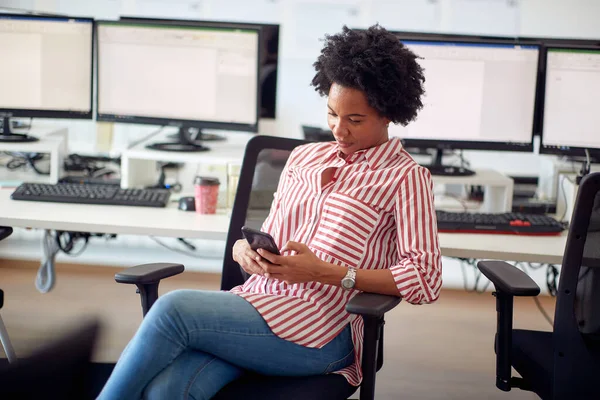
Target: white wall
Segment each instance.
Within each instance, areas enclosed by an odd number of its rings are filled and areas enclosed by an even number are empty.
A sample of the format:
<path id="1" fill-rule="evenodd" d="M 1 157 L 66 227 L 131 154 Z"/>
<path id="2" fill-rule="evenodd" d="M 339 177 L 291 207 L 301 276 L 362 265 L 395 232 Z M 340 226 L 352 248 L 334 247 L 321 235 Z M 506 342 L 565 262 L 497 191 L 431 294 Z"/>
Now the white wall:
<path id="1" fill-rule="evenodd" d="M 318 54 L 321 44 L 319 40 L 326 33 L 336 33 L 343 24 L 355 27 L 366 27 L 378 21 L 388 29 L 454 33 L 464 33 L 515 36 L 539 36 L 600 38 L 600 0 L 331 0 L 327 1 L 307 0 L 60 0 L 0 0 L 0 6 L 109 19 L 115 19 L 122 15 L 133 15 L 169 18 L 189 18 L 281 23 L 279 80 L 277 101 L 278 117 L 275 122 L 262 127 L 264 133 L 277 133 L 289 136 L 299 136 L 301 124 L 325 125 L 325 103 L 309 85 L 313 72 L 312 64 Z M 536 175 L 540 169 L 540 156 L 533 154 L 467 152 L 474 167 L 492 167 L 511 174 Z M 69 126 L 71 150 L 83 152 L 95 150 L 96 127 L 94 122 L 48 121 Z M 152 128 L 122 125 L 115 127 L 115 146 L 121 148 Z M 444 277 L 450 286 L 461 286 L 461 279 L 454 268 L 446 268 Z M 222 254 L 222 247 L 216 246 L 212 255 L 218 257 Z"/>

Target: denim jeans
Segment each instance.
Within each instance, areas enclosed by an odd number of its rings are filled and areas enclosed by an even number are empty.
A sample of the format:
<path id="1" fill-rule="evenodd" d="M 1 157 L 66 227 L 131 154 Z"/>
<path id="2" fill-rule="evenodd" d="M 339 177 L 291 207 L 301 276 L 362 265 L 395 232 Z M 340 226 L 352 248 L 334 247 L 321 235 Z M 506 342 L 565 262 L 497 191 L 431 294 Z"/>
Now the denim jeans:
<path id="1" fill-rule="evenodd" d="M 111 376 L 100 394 L 99 399 L 209 399 L 228 383 L 241 376 L 246 369 L 266 375 L 303 376 L 324 374 L 344 368 L 353 362 L 354 352 L 349 325 L 332 341 L 320 349 L 301 346 L 277 337 L 254 307 L 243 298 L 228 292 L 185 290 L 178 290 L 160 297 L 145 317 L 137 332 L 122 354 Z"/>

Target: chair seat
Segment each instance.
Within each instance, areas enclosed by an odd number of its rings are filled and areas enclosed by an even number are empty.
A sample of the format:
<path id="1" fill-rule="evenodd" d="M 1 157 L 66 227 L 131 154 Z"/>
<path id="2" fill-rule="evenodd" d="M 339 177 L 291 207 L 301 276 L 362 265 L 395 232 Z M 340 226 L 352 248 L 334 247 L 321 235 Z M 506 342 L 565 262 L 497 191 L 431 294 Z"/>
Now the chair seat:
<path id="1" fill-rule="evenodd" d="M 513 330 L 512 340 L 512 364 L 515 369 L 531 387 L 531 389 L 543 399 L 547 399 L 552 397 L 552 389 L 554 362 L 553 351 L 553 337 L 552 332 L 535 331 L 527 330 Z"/>
<path id="2" fill-rule="evenodd" d="M 336 374 L 306 377 L 269 377 L 253 374 L 248 374 L 224 387 L 213 399 L 218 400 L 231 400 L 236 399 L 261 400 L 265 399 L 274 400 L 345 400 L 358 389 L 350 385 L 343 376 Z"/>

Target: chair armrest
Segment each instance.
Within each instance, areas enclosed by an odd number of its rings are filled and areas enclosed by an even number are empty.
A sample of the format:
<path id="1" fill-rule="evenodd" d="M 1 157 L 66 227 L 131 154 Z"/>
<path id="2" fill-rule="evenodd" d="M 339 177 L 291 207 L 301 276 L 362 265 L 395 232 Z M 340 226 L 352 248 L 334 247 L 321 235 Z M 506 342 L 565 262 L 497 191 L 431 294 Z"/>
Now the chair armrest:
<path id="1" fill-rule="evenodd" d="M 519 269 L 503 261 L 495 261 L 488 260 L 478 262 L 477 267 L 494 285 L 497 290 L 513 296 L 537 296 L 540 292 L 539 286 L 525 273 Z"/>
<path id="2" fill-rule="evenodd" d="M 136 284 L 149 284 L 158 282 L 163 279 L 182 273 L 185 267 L 181 264 L 171 263 L 150 263 L 131 267 L 114 275 L 117 283 Z"/>
<path id="3" fill-rule="evenodd" d="M 401 298 L 394 296 L 370 293 L 363 293 L 358 294 L 350 300 L 346 306 L 346 311 L 352 314 L 358 314 L 363 316 L 376 317 L 381 317 L 388 311 L 392 309 L 401 302 Z"/>
<path id="4" fill-rule="evenodd" d="M 0 240 L 2 240 L 6 238 L 11 235 L 13 231 L 12 227 L 0 226 Z"/>

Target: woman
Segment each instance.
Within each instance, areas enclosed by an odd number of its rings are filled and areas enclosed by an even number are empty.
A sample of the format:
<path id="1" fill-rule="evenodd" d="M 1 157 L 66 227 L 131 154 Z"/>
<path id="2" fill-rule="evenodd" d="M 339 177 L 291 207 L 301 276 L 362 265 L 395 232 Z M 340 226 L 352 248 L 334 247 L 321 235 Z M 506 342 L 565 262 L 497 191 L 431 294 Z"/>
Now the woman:
<path id="1" fill-rule="evenodd" d="M 261 250 L 255 253 L 244 239 L 234 243 L 233 258 L 251 276 L 246 283 L 227 292 L 177 291 L 166 294 L 157 301 L 122 355 L 100 398 L 208 399 L 247 369 L 267 375 L 299 376 L 332 373 L 340 373 L 354 386 L 361 382 L 362 318 L 346 313 L 345 304 L 360 291 L 400 296 L 410 303 L 421 304 L 437 300 L 441 285 L 441 266 L 430 175 L 405 152 L 399 140 L 388 138 L 388 123 L 406 124 L 415 118 L 420 108 L 424 77 L 414 55 L 392 34 L 377 25 L 358 33 L 345 27 L 340 34 L 329 36 L 315 65 L 316 73 L 312 83 L 320 94 L 328 97 L 328 122 L 336 142 L 307 144 L 293 151 L 282 174 L 270 213 L 261 230 L 272 234 L 281 250 L 281 257 Z"/>

